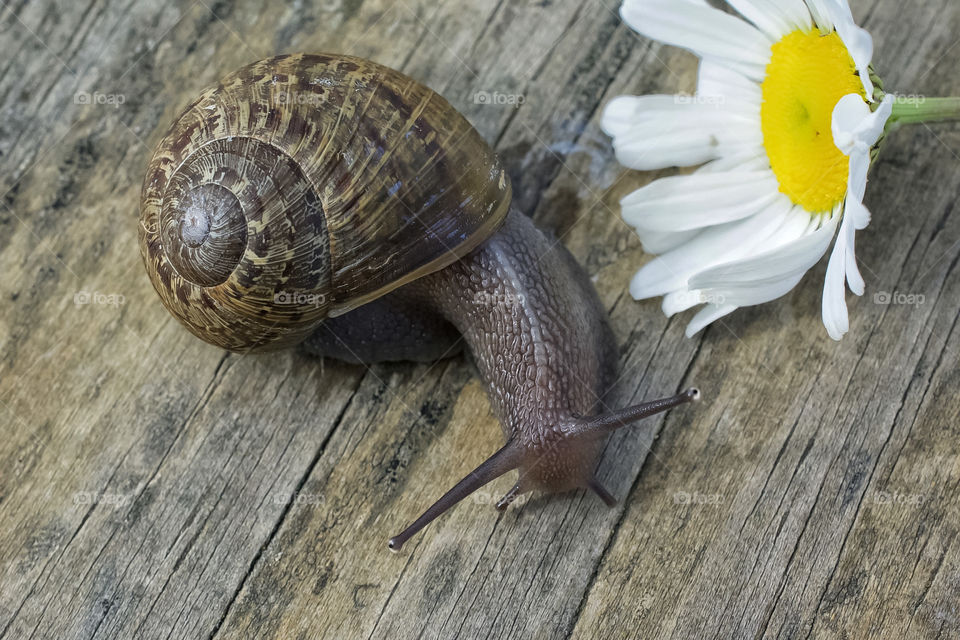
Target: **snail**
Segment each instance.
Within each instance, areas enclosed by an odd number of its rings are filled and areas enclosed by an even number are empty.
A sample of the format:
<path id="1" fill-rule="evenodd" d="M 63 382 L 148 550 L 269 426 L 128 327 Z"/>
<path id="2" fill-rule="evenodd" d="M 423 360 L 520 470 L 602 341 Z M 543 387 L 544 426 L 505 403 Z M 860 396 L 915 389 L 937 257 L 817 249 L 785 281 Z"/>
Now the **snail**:
<path id="1" fill-rule="evenodd" d="M 511 204 L 511 183 L 497 157 L 467 120 L 437 93 L 401 73 L 369 61 L 348 56 L 294 54 L 258 61 L 233 73 L 205 92 L 179 116 L 157 147 L 142 188 L 139 246 L 150 279 L 166 308 L 197 337 L 228 350 L 243 352 L 301 345 L 308 353 L 367 363 L 388 360 L 432 360 L 454 352 L 460 335 L 472 353 L 507 442 L 388 543 L 395 551 L 424 526 L 472 492 L 509 471 L 519 470 L 519 480 L 496 507 L 501 511 L 522 493 L 536 489 L 555 492 L 589 487 L 611 506 L 616 501 L 593 476 L 606 436 L 617 428 L 699 397 L 696 389 L 624 409 L 600 412 L 601 398 L 613 382 L 619 356 L 606 313 L 588 277 L 564 246 L 549 239 Z"/>

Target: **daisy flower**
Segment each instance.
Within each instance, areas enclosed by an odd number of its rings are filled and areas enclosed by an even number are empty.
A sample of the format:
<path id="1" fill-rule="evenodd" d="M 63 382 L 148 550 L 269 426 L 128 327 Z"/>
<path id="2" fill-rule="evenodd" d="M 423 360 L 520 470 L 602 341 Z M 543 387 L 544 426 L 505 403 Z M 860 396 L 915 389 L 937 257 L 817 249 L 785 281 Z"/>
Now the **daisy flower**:
<path id="1" fill-rule="evenodd" d="M 646 252 L 659 255 L 636 272 L 629 289 L 635 299 L 663 296 L 662 310 L 668 316 L 704 303 L 686 328 L 688 337 L 741 306 L 760 304 L 787 294 L 833 245 L 823 287 L 822 318 L 829 335 L 838 340 L 848 331 L 846 288 L 861 296 L 865 287 L 855 259 L 854 234 L 868 225 L 871 216 L 863 202 L 872 153 L 891 123 L 956 117 L 956 103 L 898 108 L 893 95 L 885 95 L 871 69 L 873 46 L 871 35 L 855 24 L 847 0 L 726 0 L 743 18 L 712 8 L 705 0 L 625 0 L 620 11 L 624 21 L 641 35 L 692 51 L 701 59 L 695 96 L 650 95 L 616 97 L 604 110 L 601 126 L 612 139 L 619 162 L 642 171 L 677 166 L 700 166 L 691 174 L 662 178 L 626 196 L 621 202 L 623 219 L 639 234 Z"/>

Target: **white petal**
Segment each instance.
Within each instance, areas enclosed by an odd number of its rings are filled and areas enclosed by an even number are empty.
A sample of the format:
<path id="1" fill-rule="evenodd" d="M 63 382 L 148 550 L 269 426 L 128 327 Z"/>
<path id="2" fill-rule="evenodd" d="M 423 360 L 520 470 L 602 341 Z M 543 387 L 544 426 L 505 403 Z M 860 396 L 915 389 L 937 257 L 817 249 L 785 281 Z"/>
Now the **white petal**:
<path id="1" fill-rule="evenodd" d="M 668 318 L 678 313 L 696 306 L 702 302 L 699 291 L 691 291 L 685 288 L 680 290 L 670 292 L 664 296 L 661 307 L 664 314 Z"/>
<path id="2" fill-rule="evenodd" d="M 657 94 L 643 96 L 621 95 L 614 98 L 605 106 L 601 119 L 601 128 L 609 137 L 616 137 L 628 134 L 635 125 L 639 122 L 643 123 L 673 116 L 676 112 L 687 108 L 678 104 L 675 95 L 668 95 Z"/>
<path id="3" fill-rule="evenodd" d="M 703 230 L 698 228 L 681 231 L 656 231 L 645 228 L 642 224 L 632 223 L 634 228 L 642 243 L 645 252 L 651 254 L 663 254 L 691 240 Z M 724 171 L 739 170 L 752 171 L 770 168 L 762 145 L 748 151 L 722 157 L 707 163 L 697 169 L 694 173 L 714 173 Z M 805 217 L 808 221 L 811 217 L 805 213 Z"/>
<path id="4" fill-rule="evenodd" d="M 629 224 L 634 224 L 653 231 L 678 231 L 714 225 L 746 218 L 772 203 L 779 195 L 777 180 L 770 170 L 747 172 L 736 171 L 675 176 L 659 179 L 621 199 L 622 217 Z"/>
<path id="5" fill-rule="evenodd" d="M 813 219 L 809 212 L 799 206 L 794 206 L 781 226 L 763 245 L 766 251 L 770 251 L 788 245 L 800 237 L 816 230 L 817 226 L 811 224 Z"/>
<path id="6" fill-rule="evenodd" d="M 894 98 L 893 94 L 887 94 L 873 112 L 858 94 L 849 94 L 842 97 L 835 106 L 832 115 L 831 126 L 835 144 L 844 154 L 849 154 L 854 147 L 861 146 L 869 149 L 876 143 L 882 135 L 892 112 Z"/>
<path id="7" fill-rule="evenodd" d="M 882 135 L 887 122 L 892 112 L 893 96 L 888 94 L 873 113 L 859 95 L 849 94 L 839 100 L 833 111 L 831 127 L 835 145 L 845 154 L 849 156 L 848 193 L 847 197 L 861 202 L 864 198 L 870 161 L 870 150 Z M 864 228 L 869 220 L 858 217 L 853 221 L 858 229 Z"/>
<path id="8" fill-rule="evenodd" d="M 888 121 L 892 114 L 893 105 L 895 96 L 892 94 L 886 94 L 880 104 L 864 124 L 859 133 L 863 136 L 862 140 L 871 146 L 875 144 L 883 134 Z"/>
<path id="9" fill-rule="evenodd" d="M 674 166 L 696 165 L 722 156 L 762 145 L 762 135 L 758 113 L 753 118 L 728 111 L 723 104 L 700 103 L 696 97 L 652 95 L 648 96 L 620 96 L 612 100 L 605 109 L 601 121 L 602 129 L 612 137 L 616 155 L 621 164 L 635 169 L 650 170 Z"/>
<path id="10" fill-rule="evenodd" d="M 753 171 L 770 170 L 770 164 L 762 144 L 733 154 L 725 155 L 698 168 L 694 173 L 714 173 L 727 172 L 735 170 L 742 171 Z"/>
<path id="11" fill-rule="evenodd" d="M 776 276 L 774 270 L 760 275 L 775 275 L 768 280 L 759 280 L 726 288 L 702 290 L 701 295 L 705 302 L 725 302 L 729 299 L 738 301 L 738 305 L 757 304 L 754 300 L 766 301 L 778 298 L 793 289 L 808 270 L 802 267 Z M 781 226 L 768 238 L 758 245 L 765 253 L 774 252 L 782 247 L 787 248 L 796 240 L 819 229 L 816 221 L 803 207 L 795 206 Z M 827 250 L 825 246 L 820 256 Z"/>
<path id="12" fill-rule="evenodd" d="M 785 35 L 798 29 L 810 30 L 812 24 L 810 14 L 802 0 L 726 0 L 736 10 L 774 40 L 778 40 Z"/>
<path id="13" fill-rule="evenodd" d="M 758 80 L 763 79 L 766 65 L 769 60 L 772 40 L 744 21 L 711 7 L 701 0 L 625 0 L 620 12 L 624 21 L 639 33 L 665 43 L 685 48 L 702 57 L 708 57 L 728 62 L 747 72 L 749 77 Z"/>
<path id="14" fill-rule="evenodd" d="M 643 250 L 649 254 L 660 254 L 671 250 L 690 240 L 702 231 L 699 229 L 693 229 L 685 231 L 675 232 L 650 231 L 638 226 L 635 230 L 642 243 Z"/>
<path id="15" fill-rule="evenodd" d="M 871 113 L 869 105 L 856 93 L 843 96 L 834 107 L 831 122 L 831 128 L 835 146 L 847 156 L 857 147 L 858 143 L 863 144 L 856 134 L 858 130 Z"/>
<path id="16" fill-rule="evenodd" d="M 781 196 L 772 205 L 744 220 L 710 227 L 686 243 L 650 261 L 636 273 L 630 284 L 630 293 L 637 300 L 666 294 L 674 290 L 684 289 L 692 276 L 717 265 L 734 261 L 751 254 L 757 246 L 761 246 L 783 223 L 792 210 L 792 205 L 787 197 Z"/>
<path id="17" fill-rule="evenodd" d="M 842 41 L 850 54 L 860 75 L 868 100 L 872 101 L 873 91 L 873 84 L 869 74 L 869 66 L 872 60 L 873 50 L 873 43 L 871 35 L 855 23 L 847 0 L 823 0 L 822 4 Z"/>
<path id="18" fill-rule="evenodd" d="M 830 0 L 806 0 L 806 3 L 815 23 L 819 26 L 822 32 L 829 33 L 833 31 L 833 22 L 830 16 L 830 11 L 827 6 Z"/>
<path id="19" fill-rule="evenodd" d="M 857 149 L 849 156 L 849 166 L 847 199 L 852 199 L 859 203 L 864 199 L 867 180 L 867 176 L 870 165 L 870 156 L 868 150 L 861 150 Z M 865 219 L 859 215 L 852 221 L 858 229 L 866 228 L 869 219 L 869 214 Z"/>
<path id="20" fill-rule="evenodd" d="M 855 252 L 855 231 L 866 227 L 870 217 L 869 211 L 861 202 L 848 198 L 845 207 L 844 217 L 849 218 L 850 224 L 846 225 L 845 234 L 843 226 L 837 240 L 846 242 L 845 255 L 845 265 L 846 279 L 851 290 L 855 295 L 862 296 L 865 290 L 865 284 L 856 263 Z"/>
<path id="21" fill-rule="evenodd" d="M 762 91 L 760 85 L 732 68 L 709 58 L 705 58 L 701 62 L 699 68 L 697 90 L 698 95 L 720 97 L 738 106 L 749 106 L 755 108 L 758 114 L 762 98 Z"/>
<path id="22" fill-rule="evenodd" d="M 813 19 L 806 2 L 803 0 L 772 0 L 773 4 L 777 5 L 779 9 L 793 25 L 805 30 L 811 29 L 814 25 Z"/>
<path id="23" fill-rule="evenodd" d="M 693 336 L 708 325 L 736 310 L 738 306 L 725 304 L 724 305 L 708 304 L 696 314 L 686 328 L 685 334 L 688 338 Z"/>
<path id="24" fill-rule="evenodd" d="M 845 274 L 848 244 L 842 239 L 849 228 L 849 221 L 845 218 L 843 223 L 828 264 L 824 284 L 822 306 L 822 317 L 823 323 L 830 337 L 835 340 L 840 340 L 849 328 L 848 314 L 845 299 Z"/>
<path id="25" fill-rule="evenodd" d="M 778 299 L 793 290 L 803 278 L 806 272 L 793 272 L 776 279 L 769 279 L 753 283 L 748 290 L 746 287 L 732 288 L 726 291 L 722 290 L 713 291 L 703 294 L 716 300 L 729 301 L 740 306 L 756 305 Z"/>
<path id="26" fill-rule="evenodd" d="M 858 95 L 852 94 L 842 98 L 834 109 L 832 125 L 834 140 L 838 148 L 849 156 L 848 186 L 842 225 L 831 256 L 824 285 L 823 304 L 823 320 L 829 335 L 837 341 L 848 331 L 849 322 L 845 299 L 844 280 L 855 295 L 864 295 L 865 284 L 855 260 L 855 231 L 866 227 L 870 220 L 869 210 L 862 204 L 865 192 L 870 161 L 870 149 L 881 136 L 892 111 L 893 95 L 887 95 L 875 111 L 871 111 Z"/>
<path id="27" fill-rule="evenodd" d="M 720 265 L 696 275 L 690 279 L 689 286 L 726 303 L 744 306 L 763 303 L 787 293 L 825 253 L 835 232 L 839 215 L 834 215 L 818 229 L 780 247 L 740 261 Z"/>
<path id="28" fill-rule="evenodd" d="M 844 216 L 849 217 L 854 230 L 861 230 L 867 227 L 870 221 L 871 216 L 869 211 L 863 203 L 849 197 L 845 200 L 845 209 Z"/>

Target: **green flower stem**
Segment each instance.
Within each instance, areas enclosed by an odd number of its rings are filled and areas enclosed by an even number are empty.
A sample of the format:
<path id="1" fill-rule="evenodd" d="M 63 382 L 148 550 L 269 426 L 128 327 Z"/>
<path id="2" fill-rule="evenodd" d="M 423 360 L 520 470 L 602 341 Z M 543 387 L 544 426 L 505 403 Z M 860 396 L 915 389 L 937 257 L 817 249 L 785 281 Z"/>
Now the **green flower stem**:
<path id="1" fill-rule="evenodd" d="M 905 124 L 926 123 L 960 121 L 960 97 L 934 98 L 897 96 L 892 109 L 892 114 L 888 122 L 889 128 Z"/>

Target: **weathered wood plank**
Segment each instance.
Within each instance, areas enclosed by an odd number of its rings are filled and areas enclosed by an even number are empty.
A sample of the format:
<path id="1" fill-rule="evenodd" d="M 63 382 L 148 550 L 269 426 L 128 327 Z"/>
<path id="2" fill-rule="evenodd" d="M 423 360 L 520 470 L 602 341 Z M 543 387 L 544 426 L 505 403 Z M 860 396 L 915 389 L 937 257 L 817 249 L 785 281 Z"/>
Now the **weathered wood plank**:
<path id="1" fill-rule="evenodd" d="M 663 319 L 656 302 L 634 304 L 623 288 L 644 254 L 618 216 L 618 197 L 657 176 L 622 171 L 597 125 L 600 105 L 617 93 L 692 90 L 696 70 L 691 56 L 638 38 L 618 21 L 614 0 L 476 3 L 368 0 L 263 7 L 253 1 L 152 3 L 93 0 L 89 3 L 11 3 L 0 9 L 0 271 L 0 346 L 0 637 L 482 637 L 635 636 L 948 636 L 960 633 L 958 570 L 957 319 L 960 224 L 952 210 L 960 137 L 954 129 L 902 131 L 892 138 L 873 176 L 868 197 L 875 219 L 857 243 L 869 295 L 852 303 L 852 332 L 839 346 L 826 340 L 818 320 L 821 268 L 785 299 L 760 309 L 742 310 L 693 341 L 682 337 L 685 318 Z M 594 276 L 622 347 L 623 376 L 605 400 L 612 406 L 668 392 L 690 381 L 702 386 L 708 400 L 612 438 L 599 475 L 622 503 L 610 510 L 589 494 L 537 498 L 498 517 L 490 504 L 511 485 L 506 478 L 440 519 L 396 556 L 385 551 L 386 540 L 501 442 L 473 367 L 461 357 L 438 365 L 353 367 L 295 355 L 230 356 L 196 341 L 163 312 L 141 270 L 135 225 L 139 185 L 152 146 L 187 100 L 224 73 L 263 56 L 297 50 L 344 51 L 397 67 L 439 90 L 495 144 L 512 176 L 519 205 L 566 244 Z M 960 10 L 947 1 L 904 9 L 893 0 L 853 3 L 877 41 L 877 68 L 891 86 L 907 93 L 956 94 Z M 922 293 L 924 305 L 875 305 L 871 292 Z M 121 105 L 76 104 L 78 92 L 124 98 Z M 478 92 L 522 99 L 522 106 L 483 103 Z M 100 293 L 90 305 L 74 295 Z"/>

